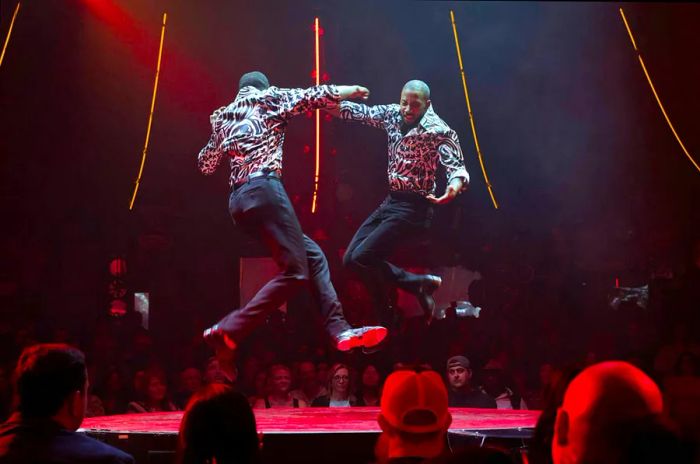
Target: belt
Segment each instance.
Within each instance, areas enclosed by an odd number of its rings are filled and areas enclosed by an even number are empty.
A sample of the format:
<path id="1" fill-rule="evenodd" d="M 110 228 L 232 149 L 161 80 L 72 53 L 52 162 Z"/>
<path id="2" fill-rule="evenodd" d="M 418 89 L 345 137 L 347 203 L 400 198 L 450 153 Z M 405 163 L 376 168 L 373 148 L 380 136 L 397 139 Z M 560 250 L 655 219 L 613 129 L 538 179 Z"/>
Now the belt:
<path id="1" fill-rule="evenodd" d="M 405 191 L 393 190 L 389 192 L 389 196 L 395 200 L 404 201 L 425 202 L 429 202 L 424 196 L 417 192 L 404 190 Z"/>
<path id="2" fill-rule="evenodd" d="M 234 190 L 237 189 L 251 181 L 257 178 L 271 178 L 281 180 L 281 177 L 274 171 L 268 169 L 264 169 L 260 171 L 253 172 L 244 178 L 244 179 L 234 183 L 233 188 Z"/>

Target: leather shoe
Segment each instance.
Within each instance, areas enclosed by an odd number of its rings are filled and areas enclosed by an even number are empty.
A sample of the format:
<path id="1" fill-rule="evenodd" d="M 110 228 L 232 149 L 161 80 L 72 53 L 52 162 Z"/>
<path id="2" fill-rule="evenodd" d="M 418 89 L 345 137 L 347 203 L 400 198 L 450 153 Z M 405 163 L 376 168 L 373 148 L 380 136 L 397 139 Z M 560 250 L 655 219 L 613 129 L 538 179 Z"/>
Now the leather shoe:
<path id="1" fill-rule="evenodd" d="M 435 309 L 435 302 L 432 294 L 438 289 L 442 283 L 442 279 L 438 276 L 428 274 L 423 276 L 418 292 L 416 295 L 418 302 L 425 313 L 426 321 L 429 324 L 432 320 Z"/>

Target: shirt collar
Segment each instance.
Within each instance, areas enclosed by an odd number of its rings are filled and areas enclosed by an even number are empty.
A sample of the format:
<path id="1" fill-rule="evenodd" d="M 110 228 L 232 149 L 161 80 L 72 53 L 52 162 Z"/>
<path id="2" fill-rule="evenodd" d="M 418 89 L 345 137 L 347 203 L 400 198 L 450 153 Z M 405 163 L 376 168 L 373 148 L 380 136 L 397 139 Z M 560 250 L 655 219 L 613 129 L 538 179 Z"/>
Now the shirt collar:
<path id="1" fill-rule="evenodd" d="M 234 102 L 240 98 L 243 98 L 255 94 L 263 92 L 253 86 L 245 86 L 239 90 Z M 214 111 L 210 116 L 210 121 L 212 125 L 215 125 L 221 121 L 221 116 L 228 107 L 229 106 L 222 106 Z"/>
<path id="2" fill-rule="evenodd" d="M 418 124 L 427 132 L 438 132 L 445 129 L 445 124 L 434 111 L 432 102 Z"/>
<path id="3" fill-rule="evenodd" d="M 260 90 L 253 86 L 245 86 L 239 90 L 238 96 L 246 96 L 252 94 L 261 92 Z"/>

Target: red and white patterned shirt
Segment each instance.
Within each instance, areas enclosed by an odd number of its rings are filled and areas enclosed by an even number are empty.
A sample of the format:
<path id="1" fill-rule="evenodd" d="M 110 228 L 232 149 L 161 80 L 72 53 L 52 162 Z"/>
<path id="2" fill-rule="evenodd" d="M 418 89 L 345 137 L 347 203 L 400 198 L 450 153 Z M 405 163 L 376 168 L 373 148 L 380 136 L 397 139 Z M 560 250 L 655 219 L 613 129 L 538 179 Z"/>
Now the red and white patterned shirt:
<path id="1" fill-rule="evenodd" d="M 322 85 L 304 89 L 284 89 L 273 86 L 261 91 L 251 86 L 242 88 L 232 103 L 213 112 L 210 117 L 212 133 L 208 143 L 198 154 L 198 168 L 204 174 L 211 174 L 217 169 L 225 154 L 229 156 L 231 171 L 229 183 L 233 185 L 246 179 L 248 175 L 266 168 L 281 175 L 284 137 L 288 121 L 291 117 L 316 109 L 336 106 L 340 99 L 338 89 L 332 85 Z"/>
<path id="2" fill-rule="evenodd" d="M 344 101 L 340 105 L 340 115 L 342 119 L 359 121 L 373 127 L 384 129 L 388 136 L 388 180 L 391 191 L 413 191 L 424 196 L 435 193 L 436 187 L 435 175 L 438 161 L 446 168 L 448 183 L 457 178 L 462 178 L 465 185 L 469 182 L 469 175 L 465 168 L 463 156 L 457 135 L 434 111 L 431 104 L 419 123 L 404 135 L 401 131 L 402 119 L 398 104 L 371 106 Z"/>

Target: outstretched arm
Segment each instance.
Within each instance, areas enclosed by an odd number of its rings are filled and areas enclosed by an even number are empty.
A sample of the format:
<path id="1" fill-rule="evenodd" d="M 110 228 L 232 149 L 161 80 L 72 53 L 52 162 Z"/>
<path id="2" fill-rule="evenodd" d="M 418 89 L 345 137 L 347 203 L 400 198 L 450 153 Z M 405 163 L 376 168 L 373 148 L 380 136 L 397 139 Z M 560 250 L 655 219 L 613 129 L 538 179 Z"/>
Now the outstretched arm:
<path id="1" fill-rule="evenodd" d="M 278 110 L 280 115 L 286 118 L 305 113 L 305 112 L 323 108 L 334 107 L 341 101 L 351 98 L 359 98 L 366 99 L 369 95 L 369 90 L 363 86 L 355 85 L 352 86 L 320 85 L 302 89 L 275 89 L 271 94 L 273 100 L 280 106 Z"/>
<path id="2" fill-rule="evenodd" d="M 370 90 L 365 87 L 357 85 L 349 86 L 344 86 L 336 86 L 340 95 L 340 100 L 354 99 L 358 99 L 367 100 L 370 94 Z"/>
<path id="3" fill-rule="evenodd" d="M 358 121 L 376 128 L 385 128 L 386 121 L 391 109 L 391 105 L 379 105 L 371 106 L 347 101 L 343 101 L 337 108 L 329 109 L 328 112 L 334 116 L 346 120 Z"/>
<path id="4" fill-rule="evenodd" d="M 359 98 L 363 100 L 367 100 L 370 93 L 368 89 L 364 87 L 356 85 L 357 86 L 337 86 L 340 96 L 340 100 L 354 99 Z M 330 106 L 323 109 L 323 111 L 337 118 L 341 117 L 340 110 L 340 106 Z"/>

